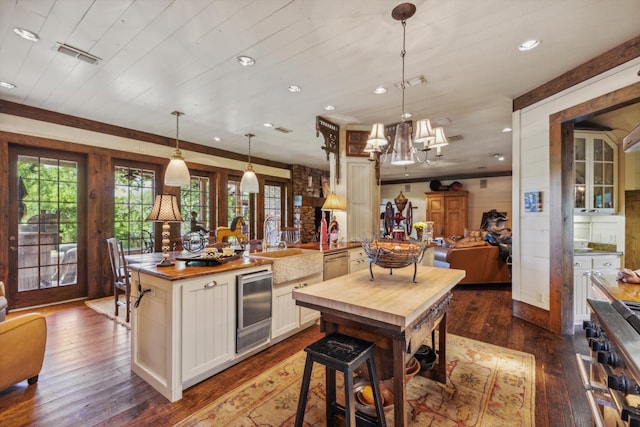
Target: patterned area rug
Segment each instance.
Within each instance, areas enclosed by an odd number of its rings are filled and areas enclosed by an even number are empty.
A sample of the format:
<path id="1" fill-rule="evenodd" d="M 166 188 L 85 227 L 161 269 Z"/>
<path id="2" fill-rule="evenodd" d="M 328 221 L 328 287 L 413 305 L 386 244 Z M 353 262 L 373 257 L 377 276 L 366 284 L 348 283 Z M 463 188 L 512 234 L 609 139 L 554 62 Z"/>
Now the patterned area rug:
<path id="1" fill-rule="evenodd" d="M 443 385 L 417 374 L 406 386 L 409 405 L 409 425 L 437 427 L 443 426 L 533 426 L 535 410 L 535 361 L 532 355 L 449 334 L 447 338 L 447 384 Z M 304 350 L 259 375 L 251 382 L 238 387 L 176 425 L 180 427 L 207 426 L 232 426 L 236 427 L 261 426 L 293 426 L 305 360 Z M 324 367 L 315 363 L 305 416 L 305 426 L 325 426 L 325 400 Z M 393 426 L 393 410 L 386 413 L 387 425 Z"/>
<path id="2" fill-rule="evenodd" d="M 85 303 L 88 307 L 99 313 L 104 315 L 109 318 L 113 320 L 119 324 L 126 327 L 126 328 L 130 329 L 130 324 L 125 321 L 126 307 L 124 306 L 119 307 L 119 312 L 117 318 L 115 315 L 115 310 L 114 297 L 112 296 L 102 298 L 90 300 L 86 300 Z M 133 303 L 131 306 L 133 310 Z"/>

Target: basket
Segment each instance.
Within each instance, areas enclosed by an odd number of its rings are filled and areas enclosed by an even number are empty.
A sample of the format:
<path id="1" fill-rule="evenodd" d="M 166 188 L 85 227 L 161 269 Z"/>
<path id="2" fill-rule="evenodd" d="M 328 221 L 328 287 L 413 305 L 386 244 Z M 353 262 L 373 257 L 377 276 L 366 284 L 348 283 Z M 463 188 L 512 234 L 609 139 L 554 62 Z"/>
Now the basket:
<path id="1" fill-rule="evenodd" d="M 406 242 L 375 240 L 370 241 L 364 241 L 362 245 L 370 263 L 371 280 L 373 280 L 373 273 L 371 268 L 371 264 L 375 264 L 381 267 L 390 269 L 407 267 L 413 264 L 415 269 L 417 269 L 417 264 L 421 261 L 428 246 L 422 242 Z M 415 270 L 413 280 L 415 283 Z"/>

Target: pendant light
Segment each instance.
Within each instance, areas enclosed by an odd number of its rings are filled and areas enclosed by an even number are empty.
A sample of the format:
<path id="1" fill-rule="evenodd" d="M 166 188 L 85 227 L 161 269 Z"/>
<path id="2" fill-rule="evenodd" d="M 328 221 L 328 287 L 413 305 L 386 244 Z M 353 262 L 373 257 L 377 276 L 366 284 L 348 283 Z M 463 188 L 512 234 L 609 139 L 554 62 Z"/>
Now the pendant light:
<path id="1" fill-rule="evenodd" d="M 174 111 L 171 114 L 176 116 L 176 148 L 172 155 L 168 166 L 165 172 L 164 181 L 165 186 L 189 187 L 190 183 L 190 173 L 179 148 L 179 117 L 185 113 Z"/>
<path id="2" fill-rule="evenodd" d="M 240 187 L 240 191 L 243 193 L 259 193 L 259 184 L 258 179 L 253 169 L 251 161 L 251 138 L 256 135 L 249 133 L 244 135 L 249 139 L 248 163 L 246 169 L 241 180 Z"/>
<path id="3" fill-rule="evenodd" d="M 411 124 L 405 121 L 408 116 L 405 112 L 405 89 L 406 85 L 405 76 L 405 56 L 406 52 L 405 48 L 406 34 L 406 20 L 415 14 L 416 8 L 412 3 L 403 3 L 392 9 L 392 17 L 396 20 L 401 21 L 403 29 L 403 42 L 401 54 L 402 62 L 402 78 L 401 82 L 402 96 L 402 109 L 401 122 L 396 126 L 396 130 L 394 143 L 394 147 L 391 160 L 391 165 L 406 165 L 414 163 L 412 142 L 411 129 Z"/>

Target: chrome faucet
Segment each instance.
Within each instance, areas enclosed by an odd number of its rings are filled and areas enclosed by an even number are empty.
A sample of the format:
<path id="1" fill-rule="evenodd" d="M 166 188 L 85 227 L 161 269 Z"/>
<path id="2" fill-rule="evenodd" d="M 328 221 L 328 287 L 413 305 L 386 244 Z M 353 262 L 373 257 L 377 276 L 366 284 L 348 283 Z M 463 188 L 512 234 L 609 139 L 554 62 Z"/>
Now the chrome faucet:
<path id="1" fill-rule="evenodd" d="M 270 215 L 265 218 L 263 226 L 263 242 L 262 246 L 264 250 L 273 245 L 270 243 L 276 244 L 277 239 L 279 231 L 279 218 L 273 215 Z"/>

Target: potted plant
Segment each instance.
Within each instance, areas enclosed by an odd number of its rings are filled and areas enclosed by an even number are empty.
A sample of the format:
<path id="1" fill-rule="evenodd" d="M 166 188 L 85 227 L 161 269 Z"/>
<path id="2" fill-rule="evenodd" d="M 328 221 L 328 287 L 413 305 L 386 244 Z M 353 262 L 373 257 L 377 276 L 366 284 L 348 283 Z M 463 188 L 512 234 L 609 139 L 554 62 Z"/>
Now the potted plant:
<path id="1" fill-rule="evenodd" d="M 417 240 L 422 240 L 423 238 L 423 232 L 427 225 L 425 222 L 420 221 L 413 224 L 413 228 L 416 230 L 416 234 Z"/>

